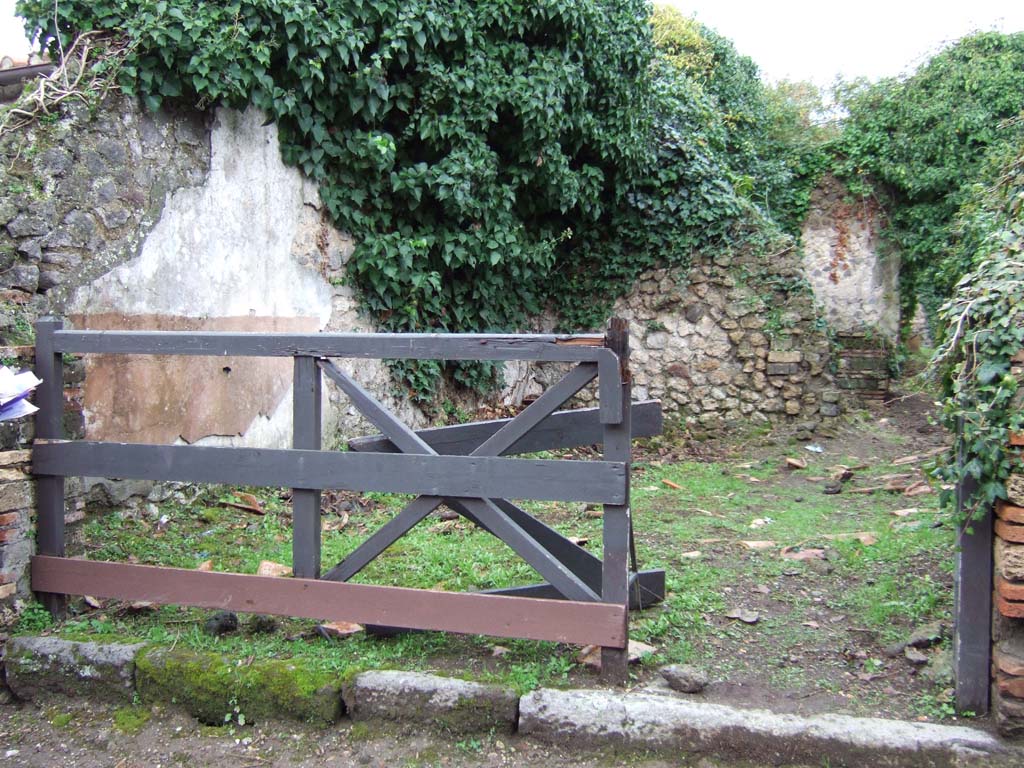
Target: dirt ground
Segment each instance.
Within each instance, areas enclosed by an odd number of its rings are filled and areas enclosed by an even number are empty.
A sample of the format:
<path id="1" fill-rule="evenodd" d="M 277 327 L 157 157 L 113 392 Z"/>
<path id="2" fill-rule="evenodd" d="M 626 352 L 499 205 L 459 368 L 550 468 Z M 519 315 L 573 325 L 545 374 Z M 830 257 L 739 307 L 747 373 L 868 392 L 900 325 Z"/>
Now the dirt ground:
<path id="1" fill-rule="evenodd" d="M 861 571 L 833 555 L 828 542 L 819 537 L 803 542 L 804 546 L 825 548 L 825 559 L 801 564 L 814 567 L 771 569 L 757 552 L 745 551 L 741 539 L 771 538 L 764 530 L 736 532 L 722 529 L 717 539 L 695 540 L 693 548 L 702 550 L 702 559 L 730 573 L 725 600 L 759 615 L 758 623 L 749 627 L 721 612 L 705 612 L 703 617 L 711 631 L 695 633 L 690 642 L 696 664 L 709 672 L 712 682 L 701 695 L 706 701 L 806 715 L 834 712 L 906 719 L 953 721 L 950 654 L 953 530 L 936 509 L 936 494 L 908 499 L 899 494 L 855 495 L 855 488 L 875 485 L 876 481 L 858 471 L 837 495 L 822 496 L 832 477 L 780 471 L 756 486 L 751 498 L 817 503 L 829 498 L 833 508 L 823 520 L 823 533 L 843 516 L 868 518 L 869 504 L 909 507 L 920 505 L 928 526 L 950 543 L 938 551 L 910 553 L 900 564 L 901 575 L 912 582 L 927 582 L 942 599 L 926 618 L 895 615 L 889 628 L 859 625 L 859 616 L 843 605 L 845 595 L 883 577 L 869 566 Z M 935 422 L 935 403 L 925 393 L 895 394 L 886 401 L 865 401 L 855 418 L 842 421 L 832 433 L 819 433 L 812 442 L 832 464 L 845 461 L 870 471 L 909 471 L 911 483 L 926 478 L 926 462 L 892 467 L 902 457 L 933 454 L 949 442 L 948 433 Z M 771 436 L 760 444 L 704 443 L 670 459 L 694 458 L 736 468 L 737 474 L 760 461 L 778 463 L 783 456 L 810 457 L 805 444 L 788 442 L 784 436 Z M 902 643 L 920 625 L 940 626 L 942 639 L 924 650 L 928 660 L 924 665 L 907 661 Z M 655 669 L 644 669 L 639 684 L 658 684 Z M 986 717 L 970 719 L 975 727 L 991 728 Z"/>
<path id="2" fill-rule="evenodd" d="M 168 768 L 172 766 L 216 766 L 220 768 L 296 768 L 365 766 L 373 768 L 466 768 L 470 766 L 501 768 L 603 768 L 614 765 L 660 768 L 691 766 L 698 768 L 754 768 L 753 764 L 681 756 L 670 760 L 639 754 L 586 753 L 576 749 L 544 745 L 511 735 L 447 736 L 386 726 L 379 731 L 345 722 L 330 730 L 311 730 L 299 725 L 280 723 L 241 728 L 213 728 L 201 726 L 193 719 L 173 711 L 155 709 L 149 722 L 136 734 L 121 733 L 115 725 L 116 710 L 111 706 L 82 704 L 55 697 L 47 707 L 0 705 L 0 766 L 46 768 L 62 765 L 78 768 Z"/>

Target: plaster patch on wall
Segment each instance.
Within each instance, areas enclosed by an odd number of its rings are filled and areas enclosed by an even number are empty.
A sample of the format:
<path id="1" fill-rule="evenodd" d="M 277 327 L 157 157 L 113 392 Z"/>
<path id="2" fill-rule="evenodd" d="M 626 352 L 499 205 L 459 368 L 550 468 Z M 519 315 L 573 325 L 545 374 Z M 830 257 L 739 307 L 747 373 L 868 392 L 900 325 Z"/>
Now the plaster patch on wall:
<path id="1" fill-rule="evenodd" d="M 321 329 L 331 317 L 331 287 L 316 269 L 300 264 L 293 256 L 293 244 L 305 238 L 302 228 L 306 206 L 320 207 L 316 188 L 297 169 L 285 167 L 280 156 L 276 126 L 263 124 L 263 114 L 252 107 L 243 113 L 219 108 L 211 138 L 210 174 L 203 186 L 181 189 L 171 195 L 161 218 L 143 244 L 139 256 L 78 290 L 69 305 L 70 312 L 78 314 L 106 313 L 164 315 L 180 317 L 235 317 L 249 315 L 265 317 L 317 317 Z"/>
<path id="2" fill-rule="evenodd" d="M 340 269 L 351 250 L 351 241 L 324 221 L 315 185 L 281 161 L 276 126 L 264 124 L 263 113 L 251 108 L 242 113 L 219 108 L 212 131 L 210 171 L 203 185 L 180 189 L 170 195 L 161 216 L 135 258 L 75 291 L 68 307 L 76 327 L 163 330 L 215 330 L 316 333 L 331 321 L 335 290 L 324 275 Z M 178 440 L 283 447 L 291 443 L 291 361 L 286 359 L 240 358 L 235 359 L 95 356 L 87 361 L 87 384 L 83 398 L 88 438 L 169 444 Z M 325 421 L 333 417 L 328 406 Z"/>
<path id="3" fill-rule="evenodd" d="M 831 327 L 838 332 L 877 332 L 893 340 L 898 334 L 900 318 L 899 295 L 899 259 L 894 255 L 881 255 L 879 247 L 879 210 L 871 201 L 848 202 L 846 189 L 834 178 L 826 177 L 812 195 L 810 211 L 803 228 L 804 270 Z"/>
<path id="4" fill-rule="evenodd" d="M 268 427 L 282 402 L 290 405 L 292 362 L 290 358 L 99 355 L 87 355 L 84 400 L 85 427 L 87 439 L 168 444 L 183 440 L 190 444 L 210 435 L 247 436 L 247 444 L 262 445 L 288 444 L 289 421 L 283 422 L 284 435 Z M 286 318 L 248 317 L 203 319 L 172 317 L 164 315 L 97 315 L 72 318 L 78 328 L 105 330 L 210 331 L 243 331 L 277 333 L 309 333 L 317 331 L 317 318 Z M 260 434 L 250 433 L 254 420 L 261 424 Z"/>

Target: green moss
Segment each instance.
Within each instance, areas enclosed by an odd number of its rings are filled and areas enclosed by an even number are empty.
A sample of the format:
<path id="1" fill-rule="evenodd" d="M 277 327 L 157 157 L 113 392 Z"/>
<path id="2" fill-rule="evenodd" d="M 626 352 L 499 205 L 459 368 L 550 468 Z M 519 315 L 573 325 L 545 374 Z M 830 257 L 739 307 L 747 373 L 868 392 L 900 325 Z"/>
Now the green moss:
<path id="1" fill-rule="evenodd" d="M 49 719 L 50 724 L 57 728 L 65 728 L 74 720 L 74 714 L 70 712 L 64 712 L 60 713 L 55 713 L 50 716 Z"/>
<path id="2" fill-rule="evenodd" d="M 335 675 L 324 671 L 311 669 L 301 660 L 282 661 L 272 660 L 254 663 L 242 676 L 246 690 L 245 705 L 253 718 L 282 717 L 318 724 L 329 724 L 335 722 L 341 714 L 341 683 Z"/>
<path id="3" fill-rule="evenodd" d="M 145 702 L 171 702 L 180 705 L 203 723 L 214 725 L 223 723 L 226 715 L 238 711 L 249 722 L 268 719 L 290 719 L 321 725 L 334 723 L 341 714 L 341 683 L 332 673 L 313 669 L 303 660 L 271 660 L 257 661 L 247 666 L 232 665 L 221 655 L 183 650 L 144 649 L 136 659 L 136 684 L 140 698 Z"/>
<path id="4" fill-rule="evenodd" d="M 222 522 L 230 516 L 227 510 L 210 507 L 205 507 L 198 514 L 198 519 L 203 522 L 210 524 L 216 524 Z"/>
<path id="5" fill-rule="evenodd" d="M 183 707 L 191 714 L 204 723 L 213 725 L 223 723 L 225 713 L 232 711 L 231 697 L 235 682 L 234 675 L 222 657 L 211 654 L 198 654 L 184 650 L 144 649 L 136 656 L 136 689 L 141 700 L 146 703 L 174 703 Z"/>
<path id="6" fill-rule="evenodd" d="M 140 732 L 142 729 L 151 718 L 151 712 L 146 708 L 136 705 L 117 709 L 114 714 L 114 726 L 118 731 L 127 735 L 134 735 Z"/>

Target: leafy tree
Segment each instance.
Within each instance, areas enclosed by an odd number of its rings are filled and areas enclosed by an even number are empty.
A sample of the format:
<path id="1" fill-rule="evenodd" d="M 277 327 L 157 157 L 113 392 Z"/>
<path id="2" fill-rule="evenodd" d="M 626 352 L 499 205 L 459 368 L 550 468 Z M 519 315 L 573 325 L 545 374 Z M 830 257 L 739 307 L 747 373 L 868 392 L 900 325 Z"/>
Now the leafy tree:
<path id="1" fill-rule="evenodd" d="M 885 79 L 873 84 L 858 82 L 843 86 L 838 95 L 850 114 L 836 143 L 838 172 L 861 194 L 877 194 L 885 200 L 890 219 L 886 237 L 901 255 L 905 317 L 911 318 L 918 298 L 931 313 L 951 294 L 958 280 L 972 266 L 967 250 L 949 248 L 955 234 L 957 210 L 968 200 L 974 184 L 991 173 L 998 164 L 985 160 L 990 153 L 1000 156 L 1021 134 L 1021 125 L 1006 121 L 1024 110 L 1024 33 L 1006 35 L 990 32 L 970 35 L 935 56 L 907 79 Z"/>
<path id="2" fill-rule="evenodd" d="M 358 244 L 347 268 L 366 308 L 384 328 L 395 330 L 480 330 L 512 327 L 540 308 L 558 244 L 572 232 L 603 228 L 608 210 L 646 166 L 650 118 L 647 72 L 651 51 L 646 4 L 641 0 L 553 0 L 541 3 L 512 3 L 502 0 L 328 0 L 300 3 L 277 0 L 68 0 L 57 5 L 58 27 L 50 0 L 23 0 L 18 7 L 32 31 L 47 40 L 95 28 L 126 35 L 134 44 L 121 70 L 122 84 L 154 109 L 167 99 L 241 107 L 254 103 L 278 123 L 283 158 L 319 182 L 322 199 L 338 226 L 353 233 Z"/>
<path id="3" fill-rule="evenodd" d="M 652 20 L 655 44 L 662 59 L 676 75 L 689 81 L 693 101 L 703 100 L 721 123 L 721 143 L 715 146 L 715 154 L 726 170 L 725 176 L 740 196 L 747 199 L 790 234 L 797 234 L 804 218 L 810 194 L 824 167 L 825 154 L 822 149 L 826 136 L 811 119 L 812 112 L 821 108 L 820 93 L 809 83 L 767 86 L 760 80 L 757 66 L 750 58 L 739 54 L 730 40 L 670 7 L 656 5 Z"/>

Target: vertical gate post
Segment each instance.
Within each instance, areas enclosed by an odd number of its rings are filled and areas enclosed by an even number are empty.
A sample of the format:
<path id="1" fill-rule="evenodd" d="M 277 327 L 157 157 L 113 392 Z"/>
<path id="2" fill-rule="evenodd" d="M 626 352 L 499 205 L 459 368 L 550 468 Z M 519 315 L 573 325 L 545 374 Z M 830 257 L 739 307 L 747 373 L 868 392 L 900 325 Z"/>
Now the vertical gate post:
<path id="1" fill-rule="evenodd" d="M 63 321 L 47 316 L 36 323 L 36 356 L 35 375 L 43 381 L 36 391 L 35 401 L 40 410 L 35 417 L 35 435 L 37 439 L 52 440 L 63 440 L 63 376 L 62 355 L 54 350 L 54 333 L 63 328 Z M 65 555 L 65 479 L 61 476 L 39 476 L 36 481 L 36 548 L 38 554 L 60 557 Z M 66 610 L 66 595 L 40 592 L 37 596 L 55 619 L 62 618 Z"/>
<path id="2" fill-rule="evenodd" d="M 321 450 L 321 374 L 315 356 L 296 356 L 294 360 L 293 383 L 293 449 Z M 320 517 L 321 493 L 319 489 L 292 489 L 293 535 L 293 575 L 299 578 L 319 578 L 321 555 L 321 524 Z"/>
<path id="3" fill-rule="evenodd" d="M 622 505 L 604 505 L 603 524 L 602 601 L 626 606 L 624 619 L 628 647 L 629 571 L 628 566 L 629 541 L 631 525 L 630 515 L 631 433 L 631 381 L 629 366 L 628 322 L 621 318 L 611 318 L 605 344 L 619 357 L 618 384 L 621 388 L 621 410 L 615 423 L 604 423 L 604 459 L 608 461 L 625 462 L 626 503 Z M 605 648 L 601 652 L 601 675 L 606 681 L 621 685 L 628 681 L 628 648 Z"/>
<path id="4" fill-rule="evenodd" d="M 985 715 L 990 708 L 993 570 L 993 523 L 991 507 L 986 507 L 984 515 L 965 524 L 971 531 L 962 530 L 958 538 L 954 582 L 954 616 L 953 649 L 956 711 Z M 966 501 L 977 488 L 977 482 L 972 478 L 965 478 L 956 488 L 957 510 L 962 515 L 965 511 Z M 960 454 L 957 461 L 962 464 L 967 460 Z"/>

